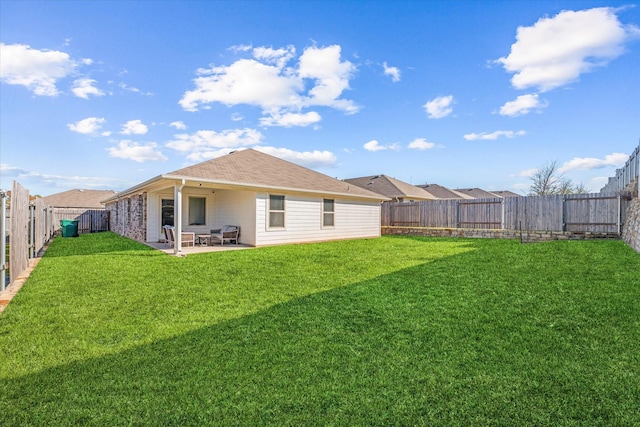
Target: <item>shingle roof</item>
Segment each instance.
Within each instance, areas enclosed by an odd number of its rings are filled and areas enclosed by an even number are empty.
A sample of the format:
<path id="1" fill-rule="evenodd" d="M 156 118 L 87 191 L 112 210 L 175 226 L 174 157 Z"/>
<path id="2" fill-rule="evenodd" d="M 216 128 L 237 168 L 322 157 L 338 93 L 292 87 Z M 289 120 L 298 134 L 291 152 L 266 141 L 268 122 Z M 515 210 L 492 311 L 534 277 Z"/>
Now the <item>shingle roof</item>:
<path id="1" fill-rule="evenodd" d="M 486 191 L 479 188 L 468 188 L 464 189 L 455 189 L 455 191 L 459 192 L 477 199 L 489 198 L 493 198 L 500 197 L 495 194 L 491 192 Z"/>
<path id="2" fill-rule="evenodd" d="M 473 197 L 467 195 L 437 184 L 428 184 L 424 185 L 419 185 L 418 187 L 423 189 L 434 195 L 438 199 L 469 199 Z"/>
<path id="3" fill-rule="evenodd" d="M 507 190 L 502 190 L 504 191 L 491 191 L 491 193 L 495 194 L 500 197 L 522 197 L 521 195 L 511 191 Z"/>
<path id="4" fill-rule="evenodd" d="M 232 187 L 258 188 L 263 189 L 339 195 L 383 201 L 385 199 L 378 194 L 301 166 L 261 152 L 253 149 L 246 149 L 233 152 L 229 154 L 190 166 L 162 175 L 123 192 L 125 194 L 141 188 L 151 183 L 165 179 L 173 179 L 200 180 L 211 185 L 224 185 Z"/>
<path id="5" fill-rule="evenodd" d="M 393 199 L 407 198 L 417 200 L 427 200 L 436 199 L 436 197 L 428 191 L 418 187 L 396 179 L 385 175 L 370 176 L 346 179 L 344 181 L 386 196 Z"/>
<path id="6" fill-rule="evenodd" d="M 104 205 L 99 202 L 118 193 L 114 191 L 108 190 L 95 190 L 73 189 L 67 191 L 50 195 L 43 198 L 45 205 L 54 207 L 73 208 L 103 209 Z"/>

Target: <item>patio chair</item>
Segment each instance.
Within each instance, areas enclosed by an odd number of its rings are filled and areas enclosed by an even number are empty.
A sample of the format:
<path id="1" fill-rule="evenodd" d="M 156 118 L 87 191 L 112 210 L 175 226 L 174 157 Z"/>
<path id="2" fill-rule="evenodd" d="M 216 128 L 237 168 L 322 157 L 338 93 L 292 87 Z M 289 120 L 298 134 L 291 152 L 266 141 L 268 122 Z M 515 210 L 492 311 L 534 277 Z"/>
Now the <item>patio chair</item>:
<path id="1" fill-rule="evenodd" d="M 174 235 L 174 227 L 169 225 L 168 225 L 163 226 L 163 227 L 165 238 L 165 244 L 169 247 L 173 247 L 175 242 Z"/>
<path id="2" fill-rule="evenodd" d="M 211 229 L 211 244 L 213 245 L 214 241 L 220 241 L 223 246 L 225 241 L 229 243 L 234 241 L 237 244 L 239 244 L 240 228 L 239 226 L 230 225 L 226 225 L 220 229 Z"/>
<path id="3" fill-rule="evenodd" d="M 163 227 L 165 232 L 166 242 L 169 247 L 173 247 L 175 244 L 175 226 L 164 225 Z M 181 240 L 182 246 L 195 246 L 195 232 L 182 231 L 181 234 Z"/>

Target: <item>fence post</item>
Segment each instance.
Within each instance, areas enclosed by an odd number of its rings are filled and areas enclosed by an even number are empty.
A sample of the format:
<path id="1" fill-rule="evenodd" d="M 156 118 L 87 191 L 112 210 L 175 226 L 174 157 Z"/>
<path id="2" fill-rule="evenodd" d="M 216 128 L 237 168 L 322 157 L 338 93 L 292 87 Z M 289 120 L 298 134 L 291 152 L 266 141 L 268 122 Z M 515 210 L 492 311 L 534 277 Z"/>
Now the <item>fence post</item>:
<path id="1" fill-rule="evenodd" d="M 505 228 L 505 198 L 502 198 L 501 201 L 501 229 L 504 230 Z"/>
<path id="2" fill-rule="evenodd" d="M 562 197 L 562 231 L 565 232 L 567 227 L 566 226 L 566 197 L 564 194 Z"/>
<path id="3" fill-rule="evenodd" d="M 1 208 L 0 227 L 0 233 L 1 237 L 0 248 L 0 262 L 1 260 L 0 269 L 0 281 L 0 291 L 4 291 L 6 287 L 6 221 L 6 201 L 7 193 L 1 190 L 0 191 Z"/>

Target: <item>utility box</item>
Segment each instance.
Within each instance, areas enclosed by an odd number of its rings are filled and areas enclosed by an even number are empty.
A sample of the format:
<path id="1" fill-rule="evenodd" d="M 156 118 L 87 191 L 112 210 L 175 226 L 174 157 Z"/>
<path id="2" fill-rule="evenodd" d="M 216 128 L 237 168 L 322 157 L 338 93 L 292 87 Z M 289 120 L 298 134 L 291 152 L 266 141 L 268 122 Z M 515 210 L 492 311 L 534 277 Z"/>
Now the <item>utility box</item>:
<path id="1" fill-rule="evenodd" d="M 62 237 L 78 237 L 78 221 L 76 220 L 61 220 L 61 225 Z"/>

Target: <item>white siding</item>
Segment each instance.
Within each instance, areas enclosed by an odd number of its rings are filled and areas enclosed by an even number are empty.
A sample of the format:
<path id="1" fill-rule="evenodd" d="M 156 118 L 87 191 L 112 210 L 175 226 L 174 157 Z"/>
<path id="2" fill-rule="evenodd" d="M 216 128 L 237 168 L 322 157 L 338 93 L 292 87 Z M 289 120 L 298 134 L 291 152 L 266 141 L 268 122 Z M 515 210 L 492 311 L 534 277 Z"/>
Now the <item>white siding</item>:
<path id="1" fill-rule="evenodd" d="M 256 246 L 256 230 L 255 201 L 256 193 L 247 191 L 216 190 L 214 197 L 214 219 L 212 228 L 220 228 L 225 225 L 236 225 L 241 227 L 240 243 Z"/>
<path id="2" fill-rule="evenodd" d="M 351 238 L 380 237 L 380 204 L 374 202 L 370 203 L 335 199 L 335 227 L 322 227 L 322 210 L 323 198 L 312 198 L 293 195 L 285 195 L 285 229 L 269 229 L 267 208 L 269 195 L 265 193 L 259 193 L 256 199 L 257 246 L 332 240 Z"/>

